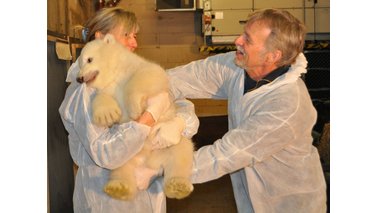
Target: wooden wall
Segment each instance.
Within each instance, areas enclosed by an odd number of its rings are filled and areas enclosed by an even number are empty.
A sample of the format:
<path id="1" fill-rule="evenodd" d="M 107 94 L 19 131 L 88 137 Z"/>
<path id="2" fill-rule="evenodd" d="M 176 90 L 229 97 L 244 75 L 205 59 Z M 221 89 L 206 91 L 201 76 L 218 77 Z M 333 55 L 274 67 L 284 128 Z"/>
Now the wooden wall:
<path id="1" fill-rule="evenodd" d="M 201 33 L 201 19 L 202 11 L 159 12 L 155 10 L 155 0 L 121 0 L 118 6 L 134 12 L 137 16 L 140 27 L 140 31 L 138 35 L 138 48 L 136 52 L 140 55 L 150 60 L 158 63 L 165 68 L 171 68 L 180 65 L 186 64 L 194 60 L 202 59 L 209 56 L 200 52 L 199 49 L 204 43 Z M 48 30 L 77 38 L 81 38 L 81 30 L 79 26 L 83 25 L 87 19 L 93 15 L 95 11 L 95 0 L 48 0 Z M 194 100 L 198 116 L 227 115 L 227 101 L 198 100 Z"/>
<path id="2" fill-rule="evenodd" d="M 47 0 L 47 30 L 58 33 L 72 37 L 80 38 L 81 34 L 80 26 L 95 12 L 94 6 L 95 0 Z"/>
<path id="3" fill-rule="evenodd" d="M 163 12 L 155 11 L 155 0 L 124 0 L 119 3 L 119 6 L 135 12 L 140 26 L 140 31 L 138 35 L 138 46 L 137 53 L 149 59 L 159 63 L 166 68 L 170 68 L 178 65 L 185 64 L 191 61 L 207 57 L 199 53 L 199 48 L 203 43 L 203 38 L 201 35 L 201 13 L 198 11 Z"/>
<path id="4" fill-rule="evenodd" d="M 117 5 L 136 13 L 141 29 L 138 35 L 138 42 L 139 46 L 137 53 L 149 59 L 159 63 L 164 67 L 168 68 L 187 63 L 194 60 L 203 58 L 207 56 L 200 53 L 199 48 L 203 43 L 203 38 L 201 34 L 201 12 L 197 11 L 163 12 L 159 12 L 155 10 L 155 0 L 123 0 Z M 81 27 L 85 21 L 94 14 L 95 1 L 91 0 L 48 0 L 48 30 L 70 36 L 71 37 L 81 38 Z"/>

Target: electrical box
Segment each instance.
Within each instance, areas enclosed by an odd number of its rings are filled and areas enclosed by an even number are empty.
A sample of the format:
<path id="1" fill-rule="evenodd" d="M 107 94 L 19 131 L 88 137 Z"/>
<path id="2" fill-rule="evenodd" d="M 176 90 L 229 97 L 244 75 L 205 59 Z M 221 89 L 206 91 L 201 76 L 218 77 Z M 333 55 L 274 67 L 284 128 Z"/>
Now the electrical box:
<path id="1" fill-rule="evenodd" d="M 236 10 L 212 10 L 210 13 L 212 18 L 211 21 L 211 42 L 214 44 L 224 44 L 233 43 L 238 36 L 243 33 L 244 25 L 245 25 L 248 14 L 253 11 L 250 9 L 240 9 Z"/>
<path id="2" fill-rule="evenodd" d="M 253 7 L 253 0 L 211 0 L 211 9 L 214 10 L 230 10 L 247 9 L 252 9 Z"/>
<path id="3" fill-rule="evenodd" d="M 233 44 L 235 40 L 243 31 L 244 25 L 248 16 L 253 10 L 253 0 L 203 0 L 203 12 L 203 27 L 204 41 L 206 45 L 229 44 Z"/>
<path id="4" fill-rule="evenodd" d="M 329 40 L 330 30 L 330 7 L 329 0 L 255 0 L 201 0 L 203 12 L 202 19 L 202 29 L 204 37 L 204 42 L 206 46 L 229 44 L 233 44 L 235 39 L 242 33 L 248 16 L 253 11 L 266 8 L 276 8 L 283 9 L 289 12 L 304 23 L 307 29 L 307 40 Z"/>

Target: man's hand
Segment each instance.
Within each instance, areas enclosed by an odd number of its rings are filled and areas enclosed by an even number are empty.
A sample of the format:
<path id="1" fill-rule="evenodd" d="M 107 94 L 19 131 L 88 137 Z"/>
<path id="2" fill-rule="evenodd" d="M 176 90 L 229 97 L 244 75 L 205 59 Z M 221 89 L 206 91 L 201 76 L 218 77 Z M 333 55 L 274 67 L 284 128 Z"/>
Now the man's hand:
<path id="1" fill-rule="evenodd" d="M 156 135 L 152 141 L 152 149 L 161 149 L 177 144 L 181 141 L 182 133 L 182 132 L 185 128 L 185 123 L 184 119 L 178 116 L 176 116 L 176 117 L 168 121 L 156 124 L 152 129 L 151 132 L 152 135 Z"/>

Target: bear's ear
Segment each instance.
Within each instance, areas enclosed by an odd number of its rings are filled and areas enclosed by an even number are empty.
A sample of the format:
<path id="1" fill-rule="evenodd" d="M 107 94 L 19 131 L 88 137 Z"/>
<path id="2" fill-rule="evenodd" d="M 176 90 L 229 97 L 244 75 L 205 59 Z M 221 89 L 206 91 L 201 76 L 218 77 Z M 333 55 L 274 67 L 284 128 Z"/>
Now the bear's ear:
<path id="1" fill-rule="evenodd" d="M 116 42 L 114 36 L 111 34 L 106 34 L 103 40 L 106 42 L 104 43 L 111 44 Z"/>

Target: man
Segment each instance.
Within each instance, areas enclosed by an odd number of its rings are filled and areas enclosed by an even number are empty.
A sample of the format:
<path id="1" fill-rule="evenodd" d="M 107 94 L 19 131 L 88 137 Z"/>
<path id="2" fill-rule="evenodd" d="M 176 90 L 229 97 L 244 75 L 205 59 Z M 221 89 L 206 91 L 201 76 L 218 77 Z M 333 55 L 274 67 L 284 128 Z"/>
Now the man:
<path id="1" fill-rule="evenodd" d="M 245 26 L 244 31 L 235 41 L 237 51 L 213 56 L 169 70 L 170 81 L 173 95 L 177 98 L 199 98 L 228 99 L 229 130 L 226 134 L 211 145 L 201 147 L 195 154 L 194 158 L 193 183 L 201 183 L 216 179 L 230 173 L 238 212 L 307 212 L 326 212 L 326 186 L 317 149 L 313 146 L 311 133 L 316 120 L 316 112 L 304 83 L 300 77 L 302 73 L 306 73 L 307 61 L 302 53 L 305 36 L 305 26 L 288 12 L 274 9 L 267 9 L 252 13 Z"/>

